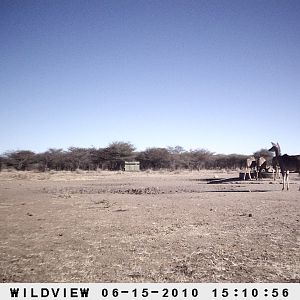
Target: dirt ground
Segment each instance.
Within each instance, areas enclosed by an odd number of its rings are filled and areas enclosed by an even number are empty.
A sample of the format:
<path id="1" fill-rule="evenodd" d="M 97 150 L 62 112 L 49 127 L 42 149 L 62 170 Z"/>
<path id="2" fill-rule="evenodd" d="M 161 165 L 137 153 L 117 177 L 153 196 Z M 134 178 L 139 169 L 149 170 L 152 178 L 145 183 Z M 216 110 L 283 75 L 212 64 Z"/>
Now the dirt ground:
<path id="1" fill-rule="evenodd" d="M 293 173 L 289 192 L 281 190 L 280 180 L 238 181 L 238 172 L 214 171 L 186 172 L 143 172 L 135 173 L 113 172 L 56 172 L 42 173 L 1 171 L 0 176 L 0 282 L 300 282 L 299 219 L 300 182 L 298 175 Z"/>

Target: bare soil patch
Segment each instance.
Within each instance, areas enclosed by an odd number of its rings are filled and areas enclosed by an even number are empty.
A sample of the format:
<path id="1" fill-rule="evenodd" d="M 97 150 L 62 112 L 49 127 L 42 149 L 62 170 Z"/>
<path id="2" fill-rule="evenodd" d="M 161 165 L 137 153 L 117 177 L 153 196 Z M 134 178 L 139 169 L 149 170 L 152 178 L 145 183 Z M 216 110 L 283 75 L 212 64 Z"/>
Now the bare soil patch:
<path id="1" fill-rule="evenodd" d="M 45 173 L 23 172 L 0 172 L 0 282 L 300 282 L 299 225 L 300 220 L 299 205 L 300 194 L 298 190 L 300 182 L 297 175 L 292 175 L 290 191 L 281 191 L 280 180 L 238 181 L 238 172 L 205 171 L 201 172 L 146 172 L 134 173 L 112 172 L 55 172 Z"/>

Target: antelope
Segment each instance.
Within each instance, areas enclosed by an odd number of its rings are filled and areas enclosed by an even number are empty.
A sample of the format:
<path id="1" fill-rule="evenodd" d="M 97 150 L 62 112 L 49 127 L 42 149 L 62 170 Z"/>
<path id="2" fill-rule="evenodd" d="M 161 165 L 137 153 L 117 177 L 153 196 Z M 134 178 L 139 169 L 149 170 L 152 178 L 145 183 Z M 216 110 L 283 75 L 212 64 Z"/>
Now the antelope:
<path id="1" fill-rule="evenodd" d="M 261 172 L 265 167 L 266 169 L 266 160 L 264 157 L 260 157 L 257 159 L 253 156 L 249 157 L 245 160 L 245 165 L 244 181 L 246 178 L 246 174 L 248 173 L 250 181 L 251 179 L 252 181 L 251 173 L 250 173 L 252 169 L 255 169 L 256 177 L 256 181 L 260 176 Z"/>
<path id="2" fill-rule="evenodd" d="M 276 181 L 276 178 L 280 178 L 279 169 L 280 168 L 276 156 L 272 158 L 272 162 L 273 174 L 273 180 Z"/>
<path id="3" fill-rule="evenodd" d="M 248 157 L 245 161 L 245 166 L 244 164 L 245 169 L 243 181 L 244 180 L 246 179 L 246 175 L 248 172 L 249 176 L 249 179 L 252 180 L 251 173 L 250 173 L 252 169 L 256 167 L 256 160 L 254 156 L 250 156 L 252 157 Z"/>
<path id="4" fill-rule="evenodd" d="M 268 151 L 275 152 L 275 156 L 280 167 L 281 172 L 283 180 L 283 186 L 282 190 L 284 190 L 286 185 L 286 189 L 289 190 L 289 172 L 291 171 L 295 171 L 299 173 L 300 175 L 300 155 L 295 155 L 291 156 L 286 154 L 282 155 L 281 156 L 281 152 L 280 147 L 278 143 L 276 144 L 272 142 L 272 148 L 268 149 L 270 150 Z"/>
<path id="5" fill-rule="evenodd" d="M 261 173 L 263 169 L 264 171 L 266 168 L 267 161 L 266 160 L 264 157 L 259 157 L 256 162 L 256 180 L 261 177 Z"/>

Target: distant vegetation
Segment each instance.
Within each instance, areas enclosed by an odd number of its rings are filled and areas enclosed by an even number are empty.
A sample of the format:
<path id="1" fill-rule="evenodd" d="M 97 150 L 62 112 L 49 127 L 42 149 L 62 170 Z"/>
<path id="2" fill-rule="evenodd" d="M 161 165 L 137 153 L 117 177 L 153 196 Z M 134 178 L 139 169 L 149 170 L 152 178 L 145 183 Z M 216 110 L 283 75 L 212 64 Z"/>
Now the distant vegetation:
<path id="1" fill-rule="evenodd" d="M 135 151 L 135 147 L 131 143 L 123 142 L 114 142 L 104 148 L 86 148 L 70 147 L 66 152 L 62 149 L 51 149 L 42 153 L 36 153 L 26 150 L 11 151 L 5 153 L 0 156 L 0 170 L 5 169 L 13 169 L 22 171 L 29 170 L 37 170 L 43 172 L 51 170 L 63 171 L 88 170 L 122 170 L 124 166 L 124 161 L 139 161 L 141 170 L 145 170 L 149 169 L 156 170 L 164 169 L 173 170 L 189 170 L 212 169 L 237 169 L 242 167 L 247 156 L 238 154 L 222 155 L 224 154 L 215 154 L 205 149 L 199 149 L 187 151 L 180 146 L 164 148 L 148 148 L 144 151 L 139 152 Z M 266 149 L 262 149 L 252 154 L 257 157 L 263 156 L 270 162 L 272 155 Z"/>

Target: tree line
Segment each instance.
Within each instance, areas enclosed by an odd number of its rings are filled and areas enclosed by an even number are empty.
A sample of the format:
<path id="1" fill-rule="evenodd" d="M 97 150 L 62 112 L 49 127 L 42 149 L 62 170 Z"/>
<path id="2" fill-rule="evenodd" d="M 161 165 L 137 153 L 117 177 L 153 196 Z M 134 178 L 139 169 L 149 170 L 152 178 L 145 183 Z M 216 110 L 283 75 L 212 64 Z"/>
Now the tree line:
<path id="1" fill-rule="evenodd" d="M 89 170 L 123 170 L 125 161 L 139 161 L 141 170 L 146 170 L 150 169 L 155 170 L 165 169 L 172 170 L 190 170 L 213 169 L 235 169 L 242 168 L 247 156 L 239 154 L 232 154 L 228 155 L 222 154 L 216 154 L 205 149 L 186 150 L 180 146 L 163 148 L 155 148 L 157 147 L 148 148 L 144 151 L 136 151 L 135 147 L 130 143 L 126 142 L 114 142 L 103 148 L 89 148 L 71 147 L 67 150 L 59 149 L 50 149 L 42 153 L 37 153 L 27 150 L 10 151 L 0 155 L 0 170 L 5 169 L 13 169 L 23 171 L 39 170 L 43 172 L 51 170 L 62 171 Z M 252 154 L 256 157 L 264 156 L 270 162 L 272 155 L 266 149 L 262 149 Z"/>

